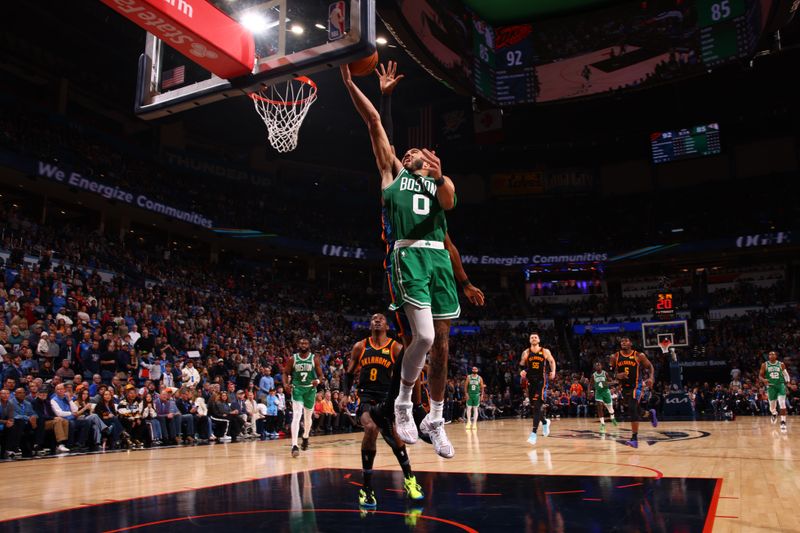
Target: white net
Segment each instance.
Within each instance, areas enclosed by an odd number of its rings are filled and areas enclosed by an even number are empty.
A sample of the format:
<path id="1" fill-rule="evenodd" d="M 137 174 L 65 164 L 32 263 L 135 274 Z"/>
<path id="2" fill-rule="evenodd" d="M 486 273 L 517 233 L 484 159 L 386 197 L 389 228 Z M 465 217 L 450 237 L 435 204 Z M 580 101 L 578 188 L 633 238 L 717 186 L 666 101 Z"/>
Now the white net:
<path id="1" fill-rule="evenodd" d="M 299 129 L 311 105 L 317 99 L 317 86 L 311 79 L 302 76 L 287 81 L 266 87 L 250 95 L 257 111 L 266 125 L 270 144 L 278 151 L 283 153 L 294 150 L 297 146 Z"/>

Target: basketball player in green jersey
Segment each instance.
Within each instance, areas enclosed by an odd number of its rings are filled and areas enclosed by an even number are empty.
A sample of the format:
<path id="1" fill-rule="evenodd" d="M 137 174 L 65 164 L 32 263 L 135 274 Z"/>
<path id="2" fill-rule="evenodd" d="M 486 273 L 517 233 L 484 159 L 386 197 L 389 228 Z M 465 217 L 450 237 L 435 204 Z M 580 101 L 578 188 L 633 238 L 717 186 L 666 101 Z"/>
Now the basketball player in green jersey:
<path id="1" fill-rule="evenodd" d="M 473 366 L 472 372 L 465 381 L 465 396 L 467 397 L 466 408 L 466 430 L 475 430 L 478 417 L 478 412 L 481 398 L 484 396 L 485 389 L 485 385 L 482 377 L 478 375 L 478 368 Z"/>
<path id="2" fill-rule="evenodd" d="M 299 457 L 298 438 L 301 416 L 304 416 L 304 433 L 302 443 L 302 449 L 307 450 L 312 423 L 312 417 L 315 403 L 316 387 L 323 376 L 319 357 L 311 353 L 309 339 L 303 338 L 298 341 L 299 352 L 292 355 L 287 361 L 284 368 L 285 384 L 285 390 L 287 394 L 291 394 L 293 414 L 291 425 L 292 447 L 291 451 L 292 457 Z"/>
<path id="3" fill-rule="evenodd" d="M 410 326 L 412 339 L 406 347 L 402 365 L 400 390 L 394 405 L 396 430 L 400 439 L 409 444 L 415 444 L 419 435 L 413 417 L 411 396 L 414 385 L 425 362 L 425 355 L 430 350 L 431 411 L 420 424 L 420 431 L 429 435 L 438 455 L 449 459 L 455 453 L 444 429 L 443 408 L 447 368 L 447 341 L 451 319 L 460 316 L 458 297 L 450 259 L 444 244 L 447 227 L 445 212 L 455 206 L 455 188 L 452 181 L 441 173 L 441 160 L 428 149 L 411 148 L 405 153 L 401 162 L 395 155 L 381 122 L 380 114 L 353 81 L 348 66 L 344 65 L 340 68 L 343 80 L 357 110 L 367 125 L 381 178 L 382 198 L 387 222 L 385 230 L 387 240 L 392 246 L 391 269 L 391 288 L 394 298 L 392 309 L 402 308 Z"/>
<path id="4" fill-rule="evenodd" d="M 370 323 L 370 336 L 356 343 L 353 347 L 347 369 L 344 390 L 349 391 L 356 372 L 359 372 L 358 391 L 360 402 L 358 410 L 358 416 L 364 431 L 361 447 L 363 486 L 359 493 L 359 505 L 364 508 L 373 509 L 377 506 L 376 495 L 372 483 L 372 470 L 376 452 L 376 444 L 379 432 L 395 455 L 403 471 L 404 477 L 403 487 L 407 496 L 413 500 L 422 500 L 424 496 L 412 470 L 405 444 L 398 438 L 394 430 L 391 418 L 384 415 L 381 405 L 386 400 L 391 388 L 393 374 L 403 346 L 387 336 L 388 324 L 385 315 L 378 313 L 372 316 Z"/>
<path id="5" fill-rule="evenodd" d="M 592 376 L 597 412 L 600 422 L 600 431 L 605 433 L 605 422 L 603 414 L 603 405 L 608 410 L 612 424 L 618 427 L 618 423 L 615 418 L 613 405 L 610 391 L 608 387 L 609 386 L 607 373 L 603 370 L 601 362 L 597 361 L 594 366 L 594 372 Z"/>
<path id="6" fill-rule="evenodd" d="M 776 422 L 778 413 L 776 409 L 776 402 L 779 406 L 781 419 L 780 429 L 782 433 L 787 433 L 786 418 L 786 384 L 790 382 L 790 378 L 784 363 L 777 361 L 778 354 L 774 351 L 770 351 L 768 355 L 768 361 L 762 363 L 759 374 L 761 381 L 767 385 L 767 389 L 772 423 Z"/>

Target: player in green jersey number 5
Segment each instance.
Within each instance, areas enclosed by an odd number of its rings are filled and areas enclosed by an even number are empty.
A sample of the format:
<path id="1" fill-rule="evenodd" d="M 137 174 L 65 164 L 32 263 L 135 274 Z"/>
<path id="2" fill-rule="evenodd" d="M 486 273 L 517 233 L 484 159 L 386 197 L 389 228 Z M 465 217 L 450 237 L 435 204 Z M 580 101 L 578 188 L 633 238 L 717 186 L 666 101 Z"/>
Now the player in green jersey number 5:
<path id="1" fill-rule="evenodd" d="M 789 375 L 784 363 L 778 361 L 777 356 L 777 352 L 771 350 L 768 355 L 768 360 L 762 364 L 759 374 L 761 381 L 767 385 L 768 397 L 772 424 L 776 422 L 778 413 L 776 409 L 776 402 L 780 408 L 781 424 L 780 428 L 783 433 L 787 433 L 786 420 L 786 385 L 790 382 Z"/>
<path id="2" fill-rule="evenodd" d="M 481 398 L 483 398 L 485 391 L 485 385 L 482 377 L 478 375 L 478 368 L 473 366 L 471 375 L 467 376 L 465 383 L 465 395 L 467 399 L 466 406 L 466 430 L 477 430 L 476 425 L 478 418 L 479 407 Z"/>
<path id="3" fill-rule="evenodd" d="M 396 157 L 375 107 L 354 83 L 347 65 L 342 65 L 341 72 L 344 83 L 358 112 L 367 125 L 381 179 L 382 197 L 387 223 L 387 239 L 392 248 L 390 285 L 394 298 L 393 308 L 402 308 L 411 328 L 412 339 L 406 347 L 401 370 L 401 387 L 395 403 L 395 420 L 397 435 L 408 444 L 415 444 L 418 438 L 418 431 L 412 415 L 411 392 L 425 362 L 425 356 L 430 350 L 431 411 L 420 425 L 420 430 L 429 435 L 437 454 L 448 459 L 455 454 L 444 430 L 443 407 L 447 368 L 447 339 L 451 320 L 460 315 L 457 290 L 449 255 L 444 245 L 447 228 L 445 212 L 455 206 L 455 188 L 452 181 L 442 173 L 441 162 L 435 153 L 426 149 L 412 148 L 406 151 L 401 161 Z M 439 345 L 432 349 L 435 339 Z"/>
<path id="4" fill-rule="evenodd" d="M 595 395 L 595 400 L 597 409 L 597 413 L 600 420 L 600 431 L 605 433 L 605 422 L 603 414 L 603 405 L 608 410 L 611 421 L 615 427 L 618 425 L 614 412 L 611 394 L 609 388 L 609 382 L 607 373 L 602 367 L 602 363 L 598 361 L 594 366 L 594 372 L 592 377 Z"/>
<path id="5" fill-rule="evenodd" d="M 312 417 L 315 403 L 316 387 L 320 382 L 322 375 L 321 366 L 319 357 L 311 353 L 309 339 L 301 338 L 298 343 L 299 352 L 288 358 L 284 370 L 286 394 L 291 394 L 293 415 L 291 425 L 292 447 L 291 453 L 293 457 L 299 456 L 298 438 L 301 416 L 304 416 L 304 432 L 302 444 L 302 449 L 307 450 L 312 423 Z"/>

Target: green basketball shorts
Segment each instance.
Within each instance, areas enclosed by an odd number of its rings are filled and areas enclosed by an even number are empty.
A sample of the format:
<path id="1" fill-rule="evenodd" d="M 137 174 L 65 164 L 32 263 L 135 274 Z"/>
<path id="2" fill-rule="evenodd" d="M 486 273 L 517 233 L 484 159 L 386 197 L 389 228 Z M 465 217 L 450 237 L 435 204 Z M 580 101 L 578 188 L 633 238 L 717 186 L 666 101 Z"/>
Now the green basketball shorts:
<path id="1" fill-rule="evenodd" d="M 466 405 L 469 407 L 478 407 L 480 404 L 480 400 L 479 396 L 468 395 L 467 401 Z"/>
<path id="2" fill-rule="evenodd" d="M 612 405 L 612 400 L 610 392 L 608 389 L 597 390 L 595 397 L 596 402 L 601 402 L 607 405 Z"/>
<path id="3" fill-rule="evenodd" d="M 304 403 L 303 404 L 306 409 L 313 410 L 315 405 L 316 395 L 316 387 L 311 387 L 293 386 L 292 391 L 292 401 Z"/>
<path id="4" fill-rule="evenodd" d="M 770 385 L 767 390 L 768 396 L 768 401 L 776 401 L 780 395 L 786 397 L 786 391 L 785 384 L 781 384 L 776 386 Z"/>
<path id="5" fill-rule="evenodd" d="M 391 310 L 401 309 L 404 304 L 408 303 L 419 308 L 430 308 L 434 319 L 439 320 L 454 319 L 460 317 L 460 309 L 457 289 L 448 252 L 444 249 L 442 244 L 426 241 L 410 241 L 414 243 L 425 242 L 442 248 L 430 248 L 418 246 L 400 246 L 397 242 L 391 256 L 390 275 L 392 284 L 393 302 L 390 306 Z"/>

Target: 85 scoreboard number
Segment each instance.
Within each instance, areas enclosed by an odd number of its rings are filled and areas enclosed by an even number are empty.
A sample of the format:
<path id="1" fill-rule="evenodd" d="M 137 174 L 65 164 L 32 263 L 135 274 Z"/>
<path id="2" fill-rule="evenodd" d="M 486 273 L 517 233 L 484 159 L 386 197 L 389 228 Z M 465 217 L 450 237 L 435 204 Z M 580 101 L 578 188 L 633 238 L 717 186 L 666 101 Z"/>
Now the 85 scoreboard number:
<path id="1" fill-rule="evenodd" d="M 656 318 L 660 320 L 671 320 L 675 315 L 675 308 L 673 296 L 673 293 L 669 292 L 659 292 L 655 294 L 655 299 L 654 306 Z"/>

